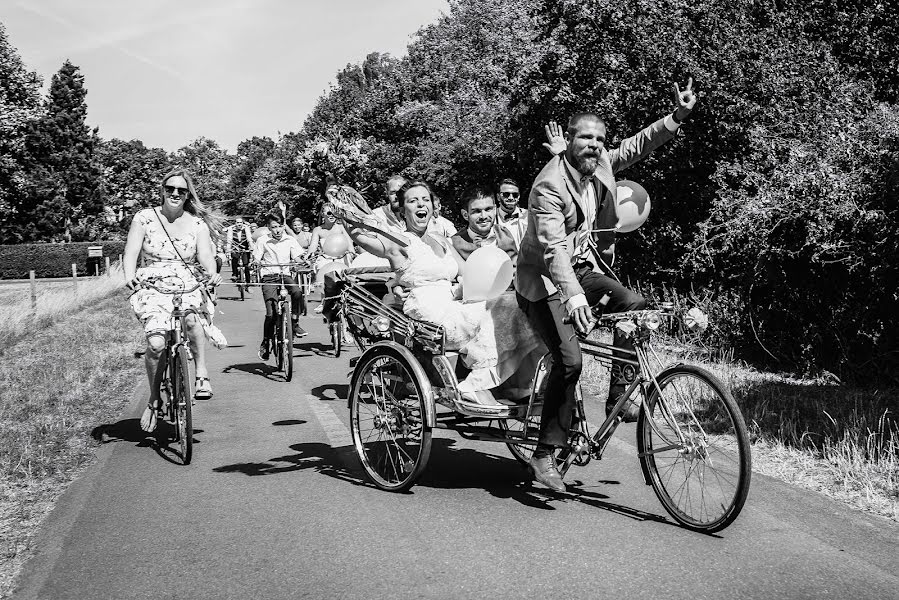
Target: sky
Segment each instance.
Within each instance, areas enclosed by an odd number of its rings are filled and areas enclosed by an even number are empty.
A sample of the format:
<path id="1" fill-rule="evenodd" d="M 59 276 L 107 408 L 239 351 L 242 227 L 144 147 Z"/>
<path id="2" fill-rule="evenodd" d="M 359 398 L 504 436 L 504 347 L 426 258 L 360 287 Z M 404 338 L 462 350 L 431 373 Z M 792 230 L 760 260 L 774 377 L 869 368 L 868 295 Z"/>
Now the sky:
<path id="1" fill-rule="evenodd" d="M 369 52 L 378 51 L 401 57 L 416 31 L 450 10 L 447 0 L 0 0 L 0 21 L 27 68 L 41 74 L 46 87 L 67 58 L 81 70 L 87 87 L 88 125 L 99 127 L 101 138 L 139 139 L 149 146 L 173 151 L 204 135 L 233 153 L 239 142 L 255 135 L 277 138 L 278 134 L 298 131 L 320 96 L 334 83 L 336 73 L 349 63 L 360 63 Z"/>

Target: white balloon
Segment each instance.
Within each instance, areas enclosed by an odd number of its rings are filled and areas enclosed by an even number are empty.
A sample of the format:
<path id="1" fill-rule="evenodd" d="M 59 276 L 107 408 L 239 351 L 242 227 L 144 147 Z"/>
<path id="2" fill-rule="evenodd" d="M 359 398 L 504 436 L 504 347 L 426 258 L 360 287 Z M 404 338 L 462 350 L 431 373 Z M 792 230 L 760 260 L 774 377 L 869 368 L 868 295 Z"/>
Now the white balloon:
<path id="1" fill-rule="evenodd" d="M 462 276 L 463 292 L 463 301 L 468 302 L 491 300 L 499 296 L 508 289 L 512 281 L 514 269 L 510 258 L 504 251 L 495 246 L 484 246 L 473 251 L 465 263 Z"/>
<path id="2" fill-rule="evenodd" d="M 618 232 L 623 233 L 632 232 L 641 226 L 648 218 L 651 208 L 651 204 L 649 196 L 645 189 L 637 183 L 627 180 L 621 180 L 616 183 L 617 210 L 618 222 L 616 228 Z"/>

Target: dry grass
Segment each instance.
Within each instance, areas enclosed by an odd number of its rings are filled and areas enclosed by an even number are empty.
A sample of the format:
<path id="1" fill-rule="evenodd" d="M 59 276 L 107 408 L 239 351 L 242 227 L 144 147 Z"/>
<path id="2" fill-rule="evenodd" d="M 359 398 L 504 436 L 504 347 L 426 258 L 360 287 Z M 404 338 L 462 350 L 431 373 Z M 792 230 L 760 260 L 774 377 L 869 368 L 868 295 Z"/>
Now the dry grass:
<path id="1" fill-rule="evenodd" d="M 47 283 L 38 281 L 38 293 L 36 311 L 31 308 L 29 284 L 21 284 L 0 288 L 0 349 L 0 356 L 4 355 L 4 350 L 34 331 L 35 327 L 44 328 L 73 311 L 107 297 L 112 293 L 124 287 L 124 280 L 121 268 L 115 264 L 104 276 L 78 279 L 77 294 L 70 283 L 57 282 Z"/>
<path id="2" fill-rule="evenodd" d="M 141 329 L 127 307 L 125 294 L 117 291 L 121 277 L 120 273 L 115 281 L 99 282 L 97 286 L 82 286 L 77 298 L 65 298 L 65 290 L 55 290 L 39 309 L 39 326 L 28 325 L 24 316 L 12 324 L 0 321 L 0 335 L 4 340 L 19 339 L 6 347 L 5 360 L 0 363 L 0 541 L 0 598 L 9 593 L 13 578 L 29 555 L 32 536 L 66 486 L 94 456 L 97 444 L 91 437 L 91 430 L 99 423 L 114 422 L 118 417 L 143 369 L 141 361 L 135 359 L 133 353 L 143 342 Z"/>

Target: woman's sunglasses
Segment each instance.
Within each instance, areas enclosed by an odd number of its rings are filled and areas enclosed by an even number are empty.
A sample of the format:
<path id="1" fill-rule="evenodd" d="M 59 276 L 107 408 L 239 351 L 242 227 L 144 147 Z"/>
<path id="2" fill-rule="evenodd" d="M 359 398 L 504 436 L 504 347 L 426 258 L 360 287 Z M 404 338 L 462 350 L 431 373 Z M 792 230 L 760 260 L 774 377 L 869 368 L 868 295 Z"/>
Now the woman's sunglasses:
<path id="1" fill-rule="evenodd" d="M 177 194 L 179 196 L 183 194 L 186 195 L 189 193 L 189 189 L 187 187 L 173 186 L 165 185 L 164 188 L 166 194 L 171 195 Z"/>

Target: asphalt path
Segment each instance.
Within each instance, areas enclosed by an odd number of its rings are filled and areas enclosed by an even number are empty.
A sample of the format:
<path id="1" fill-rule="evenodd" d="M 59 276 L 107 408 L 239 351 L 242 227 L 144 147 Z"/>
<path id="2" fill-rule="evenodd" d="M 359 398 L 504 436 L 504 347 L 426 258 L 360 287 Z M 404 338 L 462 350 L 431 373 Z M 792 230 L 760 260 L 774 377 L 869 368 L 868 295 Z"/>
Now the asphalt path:
<path id="1" fill-rule="evenodd" d="M 258 290 L 243 302 L 222 297 L 218 321 L 232 346 L 209 354 L 215 397 L 195 405 L 195 456 L 189 467 L 173 464 L 140 433 L 138 422 L 148 391 L 142 380 L 118 423 L 98 424 L 105 440 L 96 463 L 66 491 L 37 538 L 36 555 L 26 566 L 14 598 L 78 599 L 366 598 L 513 598 L 572 597 L 595 598 L 899 598 L 899 525 L 854 511 L 822 496 L 755 474 L 746 506 L 736 523 L 715 536 L 696 534 L 671 522 L 650 488 L 642 483 L 634 446 L 634 425 L 620 426 L 604 459 L 568 472 L 572 493 L 556 494 L 531 484 L 527 473 L 500 444 L 463 440 L 450 432 L 436 432 L 428 469 L 408 494 L 382 492 L 367 482 L 351 446 L 346 399 L 351 351 L 336 359 L 328 351 L 327 330 L 317 316 L 301 319 L 310 335 L 295 342 L 295 380 L 286 383 L 256 356 L 264 311 Z M 588 415 L 600 415 L 599 404 L 588 403 Z M 223 286 L 221 296 L 235 295 L 233 286 Z"/>

